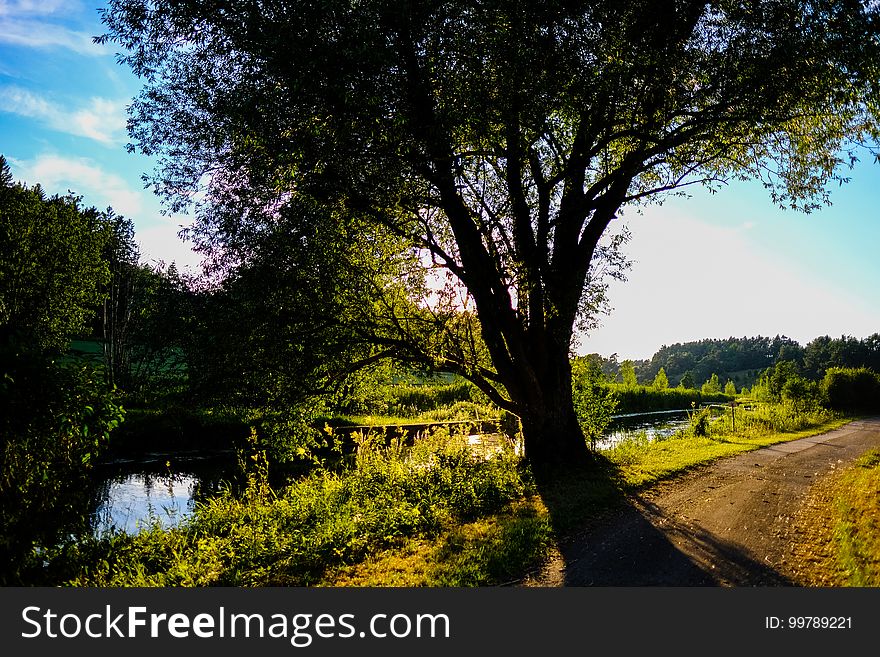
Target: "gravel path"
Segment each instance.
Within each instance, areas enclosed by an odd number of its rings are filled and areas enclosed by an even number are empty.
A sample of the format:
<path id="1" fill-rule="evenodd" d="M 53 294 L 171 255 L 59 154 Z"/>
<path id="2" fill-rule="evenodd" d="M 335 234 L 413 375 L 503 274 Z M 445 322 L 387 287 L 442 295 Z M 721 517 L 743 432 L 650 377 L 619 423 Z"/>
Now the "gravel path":
<path id="1" fill-rule="evenodd" d="M 811 536 L 805 536 L 803 524 L 795 521 L 813 484 L 836 468 L 843 467 L 871 448 L 880 446 L 880 417 L 853 422 L 830 432 L 726 458 L 644 491 L 619 516 L 568 541 L 539 575 L 522 583 L 527 586 L 762 586 L 802 585 L 801 569 L 797 555 Z"/>

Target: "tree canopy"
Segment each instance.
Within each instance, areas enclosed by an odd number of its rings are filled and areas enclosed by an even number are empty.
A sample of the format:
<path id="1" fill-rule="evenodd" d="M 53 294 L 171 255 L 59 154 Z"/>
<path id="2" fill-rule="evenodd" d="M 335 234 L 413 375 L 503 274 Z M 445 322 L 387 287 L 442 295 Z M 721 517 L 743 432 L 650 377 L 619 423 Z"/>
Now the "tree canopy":
<path id="1" fill-rule="evenodd" d="M 78 197 L 47 196 L 38 185 L 31 188 L 13 181 L 5 159 L 0 155 L 0 339 L 14 341 L 17 347 L 42 351 L 60 351 L 67 348 L 71 336 L 84 329 L 103 297 L 103 286 L 109 279 L 108 265 L 101 257 L 108 236 L 104 216 L 93 208 L 82 208 Z"/>
<path id="2" fill-rule="evenodd" d="M 396 327 L 392 319 L 429 320 L 409 308 L 422 277 L 407 277 L 413 261 L 395 238 L 376 231 L 373 225 L 342 222 L 323 206 L 300 197 L 281 208 L 275 222 L 254 234 L 246 245 L 221 253 L 224 270 L 222 279 L 196 295 L 189 333 L 190 377 L 201 399 L 223 398 L 226 403 L 235 401 L 245 405 L 292 407 L 341 389 L 358 368 L 394 353 L 401 330 L 415 336 L 418 326 Z"/>
<path id="3" fill-rule="evenodd" d="M 445 356 L 442 349 L 458 341 L 441 339 L 435 361 L 462 373 L 522 420 L 527 452 L 534 461 L 580 461 L 587 453 L 572 407 L 569 353 L 579 318 L 589 327 L 604 300 L 601 272 L 619 272 L 622 233 L 611 228 L 623 212 L 692 184 L 716 184 L 732 178 L 758 178 L 778 204 L 808 210 L 828 201 L 829 183 L 843 179 L 860 146 L 877 140 L 880 25 L 877 3 L 830 0 L 624 0 L 580 2 L 409 2 L 191 1 L 112 0 L 103 15 L 108 31 L 101 39 L 122 46 L 121 58 L 146 84 L 131 110 L 132 147 L 160 158 L 153 182 L 175 210 L 198 201 L 196 233 L 215 250 L 240 247 L 276 218 L 279 209 L 303 194 L 351 221 L 372 223 L 416 249 L 426 266 L 439 268 L 467 292 L 470 331 L 481 339 L 482 348 Z"/>

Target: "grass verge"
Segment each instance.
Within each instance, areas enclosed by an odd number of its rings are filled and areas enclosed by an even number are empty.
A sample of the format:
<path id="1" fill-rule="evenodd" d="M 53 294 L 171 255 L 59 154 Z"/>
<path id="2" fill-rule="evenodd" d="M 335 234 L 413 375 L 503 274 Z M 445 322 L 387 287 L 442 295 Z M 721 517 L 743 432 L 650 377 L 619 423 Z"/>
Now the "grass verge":
<path id="1" fill-rule="evenodd" d="M 844 585 L 861 587 L 870 586 L 880 586 L 880 450 L 872 450 L 860 458 L 853 467 L 847 469 L 836 482 L 834 540 L 837 563 Z"/>

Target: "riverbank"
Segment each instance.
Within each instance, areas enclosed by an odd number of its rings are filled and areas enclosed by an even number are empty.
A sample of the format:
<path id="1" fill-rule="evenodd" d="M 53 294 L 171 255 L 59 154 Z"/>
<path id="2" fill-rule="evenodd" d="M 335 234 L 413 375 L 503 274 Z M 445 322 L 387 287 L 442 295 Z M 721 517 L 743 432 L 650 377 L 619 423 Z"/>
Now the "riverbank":
<path id="1" fill-rule="evenodd" d="M 617 509 L 630 494 L 708 460 L 823 431 L 846 421 L 823 413 L 796 416 L 772 408 L 737 418 L 737 433 L 725 433 L 724 417 L 716 419 L 706 436 L 682 434 L 656 443 L 632 444 L 600 454 L 589 470 L 550 485 L 536 480 L 512 453 L 486 461 L 474 461 L 465 445 L 442 442 L 422 446 L 416 455 L 366 448 L 359 451 L 357 467 L 350 471 L 316 472 L 279 491 L 267 485 L 267 464 L 258 452 L 252 455 L 248 487 L 243 495 L 221 495 L 199 506 L 193 517 L 176 529 L 153 527 L 134 535 L 115 535 L 77 545 L 56 557 L 58 583 L 94 586 L 306 585 L 459 586 L 497 585 L 518 579 L 537 568 L 567 534 Z"/>

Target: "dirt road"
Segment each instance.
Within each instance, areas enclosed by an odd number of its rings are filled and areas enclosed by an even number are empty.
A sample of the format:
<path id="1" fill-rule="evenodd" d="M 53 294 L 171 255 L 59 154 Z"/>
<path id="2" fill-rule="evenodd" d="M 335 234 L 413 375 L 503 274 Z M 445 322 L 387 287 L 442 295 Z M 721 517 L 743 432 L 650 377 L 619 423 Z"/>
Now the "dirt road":
<path id="1" fill-rule="evenodd" d="M 768 447 L 719 461 L 647 490 L 614 519 L 568 541 L 540 575 L 523 583 L 532 586 L 755 586 L 801 585 L 803 545 L 811 539 L 802 522 L 795 521 L 813 484 L 836 468 L 843 467 L 872 447 L 880 447 L 880 417 L 854 422 L 825 434 Z"/>

